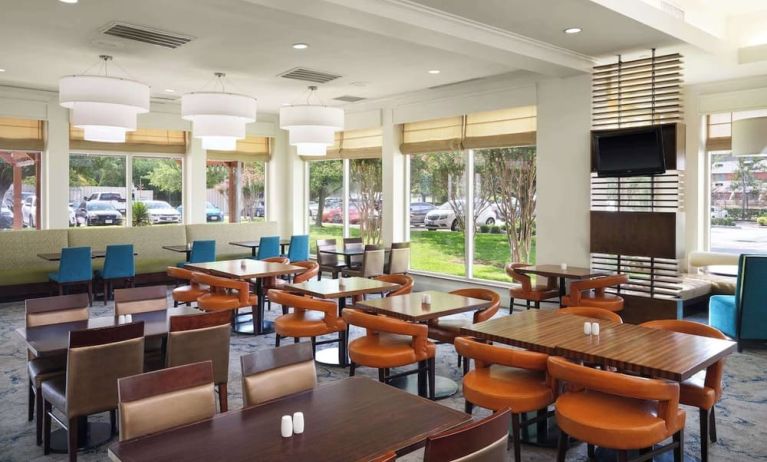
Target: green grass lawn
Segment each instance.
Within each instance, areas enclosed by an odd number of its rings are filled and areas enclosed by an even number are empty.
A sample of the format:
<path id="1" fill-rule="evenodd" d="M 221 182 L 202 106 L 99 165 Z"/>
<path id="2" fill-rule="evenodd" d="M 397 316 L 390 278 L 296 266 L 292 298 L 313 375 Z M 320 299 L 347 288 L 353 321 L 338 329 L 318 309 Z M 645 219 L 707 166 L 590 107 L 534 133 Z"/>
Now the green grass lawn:
<path id="1" fill-rule="evenodd" d="M 421 230 L 412 229 L 411 234 L 411 265 L 412 269 L 458 276 L 465 276 L 465 258 L 464 233 Z M 504 271 L 505 264 L 510 261 L 509 247 L 505 234 L 491 234 L 484 233 L 475 235 L 475 259 L 473 267 L 474 278 L 510 282 Z M 342 239 L 343 229 L 341 225 L 326 225 L 321 227 L 311 226 L 310 233 L 313 253 L 316 253 L 315 243 L 316 239 Z M 531 254 L 531 261 L 535 262 L 535 240 Z"/>

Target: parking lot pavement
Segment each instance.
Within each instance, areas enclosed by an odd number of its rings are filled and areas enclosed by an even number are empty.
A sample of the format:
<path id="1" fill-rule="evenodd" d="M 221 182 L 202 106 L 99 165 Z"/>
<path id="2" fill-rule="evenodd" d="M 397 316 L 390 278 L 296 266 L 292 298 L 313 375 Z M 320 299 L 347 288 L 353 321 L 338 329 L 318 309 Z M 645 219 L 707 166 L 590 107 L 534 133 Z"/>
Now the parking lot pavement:
<path id="1" fill-rule="evenodd" d="M 767 227 L 762 227 L 752 222 L 737 222 L 735 227 L 716 226 L 711 228 L 710 239 L 710 250 L 714 252 L 735 253 L 767 253 Z"/>

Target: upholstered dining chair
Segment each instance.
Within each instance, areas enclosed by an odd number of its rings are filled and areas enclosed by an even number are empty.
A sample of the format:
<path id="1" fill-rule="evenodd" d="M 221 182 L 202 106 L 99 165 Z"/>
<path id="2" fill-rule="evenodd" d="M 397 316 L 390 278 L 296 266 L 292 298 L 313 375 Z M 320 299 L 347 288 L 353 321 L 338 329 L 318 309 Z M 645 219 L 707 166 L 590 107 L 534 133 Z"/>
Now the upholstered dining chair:
<path id="1" fill-rule="evenodd" d="M 138 322 L 117 326 L 83 330 L 70 332 L 66 375 L 42 382 L 42 392 L 44 409 L 43 430 L 44 455 L 49 455 L 51 447 L 51 423 L 54 409 L 63 414 L 64 420 L 55 419 L 68 432 L 68 452 L 70 461 L 77 461 L 78 433 L 87 429 L 79 428 L 79 418 L 98 413 L 110 411 L 114 433 L 115 417 L 114 412 L 118 407 L 117 379 L 143 373 L 144 331 L 144 322 Z"/>
<path id="2" fill-rule="evenodd" d="M 115 316 L 123 316 L 149 312 L 166 310 L 168 308 L 167 293 L 167 287 L 163 285 L 161 286 L 153 286 L 119 289 L 115 289 L 114 294 L 115 311 L 114 312 Z M 153 337 L 145 339 L 145 350 L 144 354 L 145 370 L 155 370 L 162 367 L 164 362 L 163 355 L 163 339 L 159 337 Z"/>
<path id="3" fill-rule="evenodd" d="M 476 367 L 463 377 L 463 391 L 465 402 L 465 411 L 470 414 L 475 405 L 494 411 L 498 411 L 509 408 L 511 410 L 512 432 L 508 442 L 513 446 L 515 461 L 519 462 L 521 458 L 520 429 L 534 423 L 544 422 L 548 415 L 548 406 L 554 402 L 554 394 L 548 382 L 546 372 L 548 355 L 543 353 L 507 348 L 488 344 L 466 337 L 459 337 L 454 340 L 455 348 L 465 361 L 474 360 Z M 520 415 L 525 415 L 529 412 L 536 412 L 536 418 L 522 420 Z"/>
<path id="4" fill-rule="evenodd" d="M 298 266 L 306 269 L 302 272 L 297 274 L 293 277 L 292 283 L 295 284 L 303 283 L 312 279 L 320 274 L 320 265 L 314 261 L 301 261 L 290 263 L 294 266 Z M 282 290 L 287 283 L 283 280 L 277 279 L 275 288 Z M 288 314 L 289 309 L 283 305 L 282 310 L 283 314 Z"/>
<path id="5" fill-rule="evenodd" d="M 648 449 L 670 438 L 673 442 L 654 449 L 655 454 L 673 450 L 675 462 L 682 462 L 684 453 L 684 429 L 686 414 L 679 406 L 679 384 L 657 379 L 643 378 L 579 365 L 560 357 L 549 357 L 548 362 L 548 372 L 552 379 L 553 390 L 558 391 L 562 384 L 575 385 L 557 397 L 555 406 L 556 420 L 560 430 L 557 462 L 564 462 L 570 437 L 587 443 L 589 458 L 594 456 L 594 446 L 617 450 L 619 461 L 628 461 L 628 451 L 638 450 L 646 456 Z"/>
<path id="6" fill-rule="evenodd" d="M 64 295 L 64 286 L 81 285 L 86 285 L 90 303 L 92 303 L 93 297 L 93 280 L 92 255 L 90 247 L 70 247 L 61 249 L 61 257 L 59 263 L 59 268 L 57 272 L 48 273 L 49 280 L 58 288 L 58 295 Z"/>
<path id="7" fill-rule="evenodd" d="M 392 451 L 390 451 L 375 458 L 370 461 L 371 462 L 393 462 L 395 461 L 397 457 L 396 452 Z"/>
<path id="8" fill-rule="evenodd" d="M 373 315 L 354 309 L 345 309 L 341 315 L 348 324 L 366 329 L 366 334 L 349 342 L 348 350 L 351 361 L 349 375 L 354 376 L 357 367 L 364 366 L 378 369 L 380 382 L 387 383 L 392 379 L 416 373 L 418 377 L 418 385 L 419 395 L 426 396 L 433 400 L 435 395 L 435 359 L 436 345 L 428 340 L 428 327 L 423 324 L 411 323 L 390 317 Z M 395 374 L 389 372 L 394 368 L 403 367 L 417 363 L 417 369 Z"/>
<path id="9" fill-rule="evenodd" d="M 392 242 L 388 260 L 385 265 L 384 272 L 386 274 L 405 274 L 409 272 L 410 264 L 410 242 L 401 242 L 399 243 L 393 243 Z"/>
<path id="10" fill-rule="evenodd" d="M 211 361 L 204 361 L 160 370 L 118 379 L 119 415 L 120 420 L 119 433 L 119 440 L 124 441 L 176 427 L 193 423 L 208 419 L 214 416 L 216 411 L 213 389 L 213 374 Z"/>
<path id="11" fill-rule="evenodd" d="M 212 361 L 213 373 L 213 379 L 218 391 L 220 412 L 228 411 L 228 400 L 227 391 L 229 368 L 230 336 L 231 313 L 227 311 L 219 311 L 210 313 L 175 316 L 170 317 L 166 351 L 166 367 L 171 367 L 207 361 Z"/>
<path id="12" fill-rule="evenodd" d="M 720 359 L 705 370 L 680 384 L 680 404 L 696 407 L 699 409 L 699 415 L 701 442 L 701 462 L 707 462 L 709 441 L 716 442 L 715 404 L 721 399 L 723 384 L 724 359 Z M 727 339 L 725 335 L 715 328 L 696 322 L 680 320 L 655 320 L 641 324 L 641 326 L 668 330 L 692 335 L 696 335 L 719 339 Z"/>
<path id="13" fill-rule="evenodd" d="M 606 276 L 583 280 L 574 281 L 570 285 L 569 293 L 562 299 L 564 306 L 590 306 L 604 309 L 615 312 L 623 310 L 624 299 L 618 295 L 606 293 L 605 289 L 627 283 L 629 277 L 623 273 Z"/>
<path id="14" fill-rule="evenodd" d="M 358 269 L 344 269 L 343 272 L 344 277 L 359 277 L 370 278 L 382 275 L 384 272 L 385 252 L 383 246 L 377 245 L 365 245 L 361 263 Z"/>
<path id="15" fill-rule="evenodd" d="M 311 346 L 307 343 L 298 343 L 273 349 L 259 350 L 253 353 L 241 356 L 243 402 L 245 407 L 253 406 L 274 399 L 312 389 L 317 385 L 316 369 Z"/>
<path id="16" fill-rule="evenodd" d="M 322 250 L 328 250 L 335 251 L 337 247 L 337 241 L 334 239 L 320 239 L 316 241 L 317 253 L 317 260 L 320 266 L 320 272 L 318 275 L 318 279 L 322 279 L 322 273 L 327 272 L 331 273 L 333 279 L 336 279 L 346 265 L 344 262 L 340 261 L 338 255 L 324 252 Z"/>
<path id="17" fill-rule="evenodd" d="M 411 294 L 414 284 L 413 278 L 404 274 L 384 274 L 373 278 L 374 279 L 380 281 L 399 285 L 400 287 L 389 291 L 383 292 L 383 297 L 390 297 L 400 295 Z M 365 299 L 365 294 L 359 294 L 352 297 L 354 303 L 357 303 Z"/>
<path id="18" fill-rule="evenodd" d="M 284 281 L 274 276 L 270 276 L 262 279 L 262 290 L 267 293 L 269 289 L 282 287 L 284 285 Z M 263 258 L 263 262 L 286 264 L 290 263 L 289 258 L 284 256 L 276 256 L 276 257 Z M 266 296 L 265 300 L 268 310 L 271 310 L 271 300 Z M 250 281 L 255 284 L 256 280 L 255 280 Z"/>
<path id="19" fill-rule="evenodd" d="M 180 262 L 176 266 L 183 268 L 188 263 L 203 263 L 216 261 L 216 240 L 194 240 L 192 243 L 188 261 Z"/>
<path id="20" fill-rule="evenodd" d="M 210 292 L 208 288 L 192 281 L 193 272 L 183 268 L 171 267 L 167 267 L 167 275 L 175 280 L 188 282 L 188 284 L 175 287 L 172 291 L 172 297 L 174 301 L 174 307 L 183 304 L 190 306 L 197 301 L 198 298 Z"/>
<path id="21" fill-rule="evenodd" d="M 25 325 L 27 329 L 42 326 L 72 322 L 87 321 L 89 317 L 89 301 L 86 293 L 31 299 L 25 300 Z M 66 371 L 66 354 L 39 358 L 29 351 L 27 367 L 29 379 L 28 414 L 29 422 L 35 418 L 36 432 L 36 442 L 39 447 L 42 443 L 43 406 L 41 388 L 44 381 L 64 375 Z"/>
<path id="22" fill-rule="evenodd" d="M 546 284 L 533 286 L 531 276 L 515 270 L 530 265 L 526 263 L 508 263 L 505 268 L 506 274 L 519 284 L 519 287 L 512 287 L 510 290 L 510 313 L 513 312 L 515 299 L 521 299 L 526 301 L 526 308 L 530 309 L 530 303 L 534 302 L 535 308 L 540 309 L 540 303 L 543 301 L 554 299 L 559 297 L 559 290 L 557 286 L 557 282 L 555 278 L 548 278 Z"/>
<path id="23" fill-rule="evenodd" d="M 192 275 L 192 282 L 202 285 L 206 285 L 210 287 L 209 292 L 198 298 L 198 308 L 204 311 L 229 311 L 235 314 L 242 308 L 251 307 L 254 331 L 257 332 L 257 323 L 258 297 L 254 294 L 250 292 L 250 285 L 247 281 L 243 281 L 227 278 L 219 277 L 197 272 Z"/>
<path id="24" fill-rule="evenodd" d="M 309 235 L 293 235 L 290 239 L 288 252 L 286 256 L 291 262 L 304 261 L 309 260 Z"/>
<path id="25" fill-rule="evenodd" d="M 259 245 L 257 253 L 255 259 L 262 260 L 273 257 L 280 257 L 280 236 L 262 236 L 259 240 Z"/>
<path id="26" fill-rule="evenodd" d="M 561 314 L 570 314 L 580 316 L 621 323 L 623 322 L 622 318 L 616 313 L 602 308 L 578 306 L 579 307 L 569 307 L 561 308 L 555 312 Z"/>
<path id="27" fill-rule="evenodd" d="M 483 419 L 428 437 L 424 454 L 424 462 L 450 462 L 454 461 L 469 462 L 505 462 L 507 458 L 507 448 L 508 430 L 512 421 L 510 408 L 496 412 Z"/>
<path id="28" fill-rule="evenodd" d="M 345 251 L 352 250 L 365 250 L 365 245 L 363 239 L 360 237 L 351 237 L 343 239 L 343 246 Z M 362 263 L 363 259 L 363 255 L 352 255 L 348 260 L 350 264 L 350 268 L 357 269 Z"/>
<path id="29" fill-rule="evenodd" d="M 122 244 L 118 245 L 107 245 L 103 269 L 96 272 L 96 277 L 103 281 L 104 302 L 105 306 L 111 294 L 112 286 L 116 280 L 125 280 L 130 287 L 134 286 L 135 280 L 134 248 L 132 244 Z"/>

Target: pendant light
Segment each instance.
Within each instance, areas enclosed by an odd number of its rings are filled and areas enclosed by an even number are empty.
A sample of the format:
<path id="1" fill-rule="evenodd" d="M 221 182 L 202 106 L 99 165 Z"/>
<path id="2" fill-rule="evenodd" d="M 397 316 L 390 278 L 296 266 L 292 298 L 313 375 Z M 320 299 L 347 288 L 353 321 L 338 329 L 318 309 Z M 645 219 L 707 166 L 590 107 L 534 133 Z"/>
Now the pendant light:
<path id="1" fill-rule="evenodd" d="M 280 128 L 288 130 L 289 134 L 289 144 L 297 147 L 298 154 L 304 156 L 324 156 L 328 146 L 333 145 L 336 131 L 344 130 L 344 111 L 340 108 L 326 106 L 319 104 L 311 104 L 311 99 L 315 94 L 317 86 L 310 86 L 306 104 L 286 106 L 280 109 Z"/>
<path id="2" fill-rule="evenodd" d="M 137 130 L 137 114 L 149 112 L 150 90 L 149 86 L 134 80 L 110 76 L 108 72 L 108 63 L 112 60 L 112 56 L 102 55 L 98 58 L 103 61 L 103 75 L 89 75 L 85 73 L 61 78 L 59 82 L 59 97 L 60 105 L 71 110 L 71 124 L 84 130 L 84 139 L 89 141 L 108 142 L 125 142 L 126 132 Z"/>
<path id="3" fill-rule="evenodd" d="M 237 140 L 245 138 L 246 134 L 246 125 L 256 121 L 257 100 L 249 96 L 225 92 L 223 80 L 226 74 L 218 72 L 214 74 L 221 87 L 221 91 L 206 91 L 194 92 L 183 95 L 181 104 L 182 118 L 191 121 L 193 125 L 193 136 L 201 139 L 203 149 L 210 150 L 231 151 L 235 150 Z"/>

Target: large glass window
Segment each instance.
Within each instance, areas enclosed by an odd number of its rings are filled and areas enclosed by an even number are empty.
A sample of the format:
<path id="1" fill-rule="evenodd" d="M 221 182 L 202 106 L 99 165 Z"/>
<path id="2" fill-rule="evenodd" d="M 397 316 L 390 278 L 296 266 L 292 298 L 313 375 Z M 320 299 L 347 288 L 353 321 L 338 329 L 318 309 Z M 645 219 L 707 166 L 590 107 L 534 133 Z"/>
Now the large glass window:
<path id="1" fill-rule="evenodd" d="M 242 222 L 248 222 L 265 221 L 266 210 L 265 193 L 265 162 L 258 161 L 252 162 L 243 162 L 241 165 L 241 173 L 240 177 L 241 189 L 241 202 L 242 206 L 240 220 Z"/>
<path id="2" fill-rule="evenodd" d="M 38 201 L 40 161 L 40 154 L 32 152 L 0 151 L 0 230 L 19 229 L 27 228 L 34 229 L 40 229 L 40 205 Z"/>
<path id="3" fill-rule="evenodd" d="M 181 223 L 183 211 L 182 200 L 182 162 L 180 158 L 174 159 L 136 156 L 132 158 L 132 212 L 134 225 L 147 224 Z"/>
<path id="4" fill-rule="evenodd" d="M 381 240 L 382 199 L 382 159 L 352 159 L 350 165 L 349 206 L 348 210 L 349 228 L 350 235 L 354 237 L 362 237 L 365 244 L 379 244 Z"/>
<path id="5" fill-rule="evenodd" d="M 322 161 L 309 161 L 309 202 L 308 206 L 310 245 L 313 253 L 316 252 L 316 239 L 341 239 L 343 235 L 343 164 L 343 160 L 326 160 Z"/>
<path id="6" fill-rule="evenodd" d="M 77 226 L 122 226 L 126 224 L 127 199 L 126 176 L 126 155 L 71 154 L 70 159 L 70 190 L 69 194 L 70 218 Z"/>
<path id="7" fill-rule="evenodd" d="M 236 185 L 237 179 L 237 162 L 233 161 L 208 161 L 206 168 L 206 200 L 205 204 L 206 214 L 206 222 L 228 222 L 233 223 L 237 222 L 236 205 L 236 189 L 229 186 Z"/>

